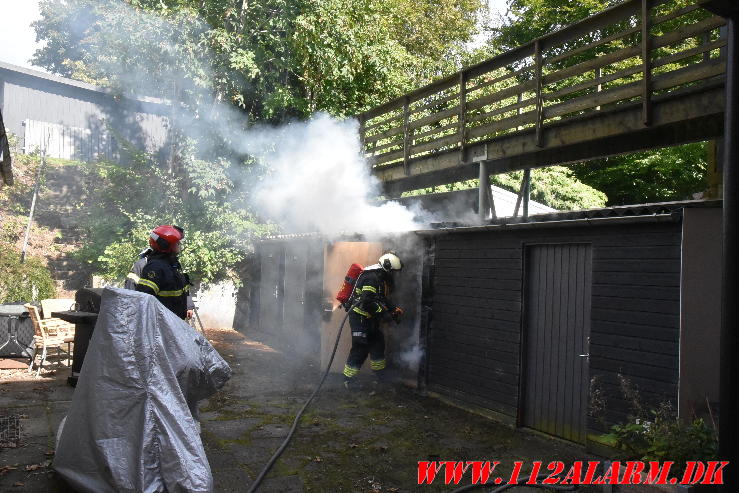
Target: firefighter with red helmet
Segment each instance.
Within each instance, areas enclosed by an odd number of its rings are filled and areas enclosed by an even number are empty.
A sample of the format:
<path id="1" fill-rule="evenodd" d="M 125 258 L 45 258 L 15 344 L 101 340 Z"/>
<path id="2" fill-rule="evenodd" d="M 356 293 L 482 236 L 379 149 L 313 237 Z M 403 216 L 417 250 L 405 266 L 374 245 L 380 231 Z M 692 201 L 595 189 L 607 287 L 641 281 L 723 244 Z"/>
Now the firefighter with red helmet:
<path id="1" fill-rule="evenodd" d="M 380 257 L 378 264 L 372 265 L 364 269 L 356 283 L 353 297 L 350 302 L 352 306 L 349 316 L 349 321 L 352 332 L 352 346 L 343 371 L 345 387 L 351 389 L 363 363 L 369 354 L 372 371 L 378 380 L 384 380 L 384 371 L 386 367 L 384 334 L 380 328 L 380 324 L 384 316 L 389 315 L 398 323 L 403 313 L 402 309 L 394 305 L 388 298 L 393 282 L 392 273 L 402 269 L 401 259 L 395 253 L 386 253 Z"/>
<path id="2" fill-rule="evenodd" d="M 182 319 L 187 319 L 189 308 L 188 303 L 190 282 L 187 274 L 183 273 L 178 258 L 181 248 L 181 242 L 184 238 L 184 230 L 177 226 L 164 225 L 156 227 L 151 233 L 149 241 L 152 251 L 144 265 L 136 285 L 136 290 L 153 295 L 166 307 Z"/>
<path id="3" fill-rule="evenodd" d="M 155 252 L 150 246 L 140 252 L 137 259 L 133 264 L 124 282 L 124 289 L 136 290 L 142 274 L 143 268 L 147 263 L 151 254 Z M 188 294 L 187 301 L 187 319 L 192 318 L 195 308 L 194 302 L 191 295 Z"/>

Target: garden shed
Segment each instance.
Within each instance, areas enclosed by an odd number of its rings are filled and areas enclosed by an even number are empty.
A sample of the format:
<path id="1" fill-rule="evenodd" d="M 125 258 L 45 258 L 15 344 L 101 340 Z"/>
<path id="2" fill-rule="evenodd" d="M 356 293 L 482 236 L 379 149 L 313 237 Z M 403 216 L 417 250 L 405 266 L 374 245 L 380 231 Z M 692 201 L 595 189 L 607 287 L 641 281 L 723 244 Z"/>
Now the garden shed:
<path id="1" fill-rule="evenodd" d="M 310 341 L 307 354 L 316 356 L 330 351 L 340 310 L 330 303 L 350 262 L 371 260 L 374 250 L 396 249 L 406 263 L 398 289 L 398 303 L 411 310 L 404 324 L 388 330 L 388 357 L 401 371 L 401 378 L 429 391 L 507 422 L 580 443 L 593 440 L 613 424 L 626 421 L 637 392 L 642 405 L 652 408 L 669 401 L 684 416 L 701 415 L 718 400 L 721 256 L 721 201 L 691 201 L 533 215 L 526 223 L 508 219 L 472 227 L 444 227 L 378 239 L 353 238 L 333 243 L 317 236 L 270 239 L 258 245 L 260 271 L 259 296 L 253 298 L 254 328 L 274 335 L 278 346 L 297 349 L 297 340 Z"/>

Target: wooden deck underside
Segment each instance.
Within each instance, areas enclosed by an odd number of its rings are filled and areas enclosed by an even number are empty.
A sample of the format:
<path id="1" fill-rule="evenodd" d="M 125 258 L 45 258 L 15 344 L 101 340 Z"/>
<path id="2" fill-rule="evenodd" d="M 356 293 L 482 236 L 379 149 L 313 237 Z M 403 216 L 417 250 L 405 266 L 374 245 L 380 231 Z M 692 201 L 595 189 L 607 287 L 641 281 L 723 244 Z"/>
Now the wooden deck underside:
<path id="1" fill-rule="evenodd" d="M 701 2 L 685 5 L 680 0 L 628 0 L 594 16 L 509 51 L 358 115 L 360 136 L 365 156 L 390 197 L 410 190 L 479 177 L 479 163 L 484 161 L 490 174 L 593 159 L 599 157 L 720 137 L 723 125 L 726 48 L 725 20 L 704 9 Z"/>
<path id="2" fill-rule="evenodd" d="M 478 177 L 478 161 L 486 156 L 490 173 L 497 174 L 522 169 L 569 163 L 636 151 L 716 138 L 723 136 L 724 86 L 718 81 L 713 87 L 683 95 L 673 95 L 653 103 L 653 123 L 649 126 L 643 125 L 641 104 L 637 103 L 610 111 L 589 115 L 580 119 L 542 127 L 542 147 L 537 146 L 535 131 L 530 129 L 469 146 L 465 149 L 464 160 L 460 159 L 460 149 L 444 151 L 409 160 L 410 175 L 406 176 L 403 162 L 375 168 L 374 173 L 383 183 L 386 193 L 392 196 L 404 191 L 444 184 Z"/>

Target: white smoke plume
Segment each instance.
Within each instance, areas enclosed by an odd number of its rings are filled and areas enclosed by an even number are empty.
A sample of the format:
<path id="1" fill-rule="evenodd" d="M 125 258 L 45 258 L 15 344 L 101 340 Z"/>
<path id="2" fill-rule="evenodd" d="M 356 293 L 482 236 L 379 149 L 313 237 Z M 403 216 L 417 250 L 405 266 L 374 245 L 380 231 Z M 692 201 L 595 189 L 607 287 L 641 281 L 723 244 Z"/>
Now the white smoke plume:
<path id="1" fill-rule="evenodd" d="M 421 225 L 414 220 L 415 213 L 396 202 L 388 202 L 376 206 L 374 199 L 379 193 L 379 182 L 370 172 L 370 167 L 361 154 L 357 122 L 353 120 L 339 121 L 323 113 L 306 122 L 293 123 L 276 129 L 263 128 L 247 132 L 244 136 L 243 151 L 264 161 L 271 171 L 256 193 L 255 203 L 261 212 L 290 232 L 316 231 L 330 236 L 341 233 L 368 232 L 394 232 L 418 229 Z"/>
<path id="2" fill-rule="evenodd" d="M 417 344 L 412 347 L 402 352 L 398 356 L 399 360 L 405 364 L 407 368 L 413 371 L 418 371 L 420 364 L 422 358 L 424 354 L 424 350 L 422 349 Z"/>
<path id="3" fill-rule="evenodd" d="M 101 68 L 104 73 L 114 74 L 119 90 L 144 96 L 159 95 L 171 100 L 176 105 L 175 128 L 186 136 L 195 139 L 208 155 L 217 157 L 223 144 L 240 154 L 247 154 L 257 158 L 268 171 L 265 179 L 257 183 L 254 175 L 245 173 L 241 184 L 250 190 L 255 214 L 279 225 L 283 232 L 317 232 L 332 236 L 343 233 L 407 231 L 420 228 L 422 224 L 413 220 L 421 211 L 412 211 L 398 203 L 391 202 L 380 205 L 375 201 L 381 189 L 361 153 L 357 122 L 353 120 L 337 120 L 325 114 L 317 114 L 307 121 L 290 123 L 277 127 L 244 125 L 245 116 L 233 106 L 214 97 L 208 89 L 185 77 L 187 63 L 198 63 L 197 70 L 207 73 L 209 69 L 201 57 L 194 61 L 182 56 L 178 40 L 186 38 L 197 39 L 207 28 L 207 22 L 190 14 L 169 19 L 131 6 L 119 0 L 101 0 L 107 14 L 102 22 L 116 25 L 104 30 L 103 44 L 95 47 L 100 53 L 88 53 L 86 61 Z M 82 37 L 84 27 L 70 26 L 71 31 Z M 148 53 L 132 53 L 133 48 L 147 46 Z M 70 4 L 83 5 L 89 0 L 68 0 Z M 132 35 L 137 36 L 137 44 L 127 42 Z M 214 141 L 212 135 L 221 137 Z"/>

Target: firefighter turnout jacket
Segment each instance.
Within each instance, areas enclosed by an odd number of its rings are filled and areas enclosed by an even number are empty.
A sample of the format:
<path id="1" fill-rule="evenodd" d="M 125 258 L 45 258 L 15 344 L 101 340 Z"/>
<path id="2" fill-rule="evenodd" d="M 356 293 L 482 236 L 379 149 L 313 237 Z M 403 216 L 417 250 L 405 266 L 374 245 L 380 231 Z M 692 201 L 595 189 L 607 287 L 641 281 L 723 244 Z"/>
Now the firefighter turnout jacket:
<path id="1" fill-rule="evenodd" d="M 188 307 L 188 298 L 190 282 L 188 276 L 182 272 L 180 263 L 176 258 L 167 253 L 152 253 L 141 271 L 141 275 L 135 290 L 154 295 L 162 304 L 182 319 L 186 319 Z"/>
<path id="2" fill-rule="evenodd" d="M 153 249 L 147 248 L 139 254 L 139 259 L 136 260 L 132 266 L 125 280 L 124 285 L 124 289 L 136 290 L 141 278 L 142 272 L 149 259 L 149 256 L 153 253 Z M 192 297 L 188 293 L 187 300 L 187 310 L 193 310 L 195 307 Z"/>
<path id="3" fill-rule="evenodd" d="M 381 319 L 383 314 L 387 312 L 392 313 L 396 307 L 388 298 L 390 291 L 390 276 L 378 265 L 369 267 L 364 270 L 357 281 L 354 294 L 355 298 L 359 300 L 358 304 L 351 309 L 356 313 L 367 318 L 372 318 Z"/>

